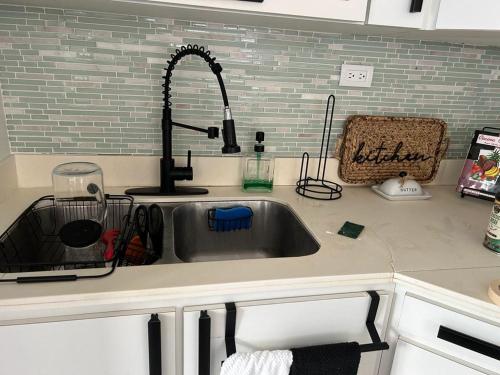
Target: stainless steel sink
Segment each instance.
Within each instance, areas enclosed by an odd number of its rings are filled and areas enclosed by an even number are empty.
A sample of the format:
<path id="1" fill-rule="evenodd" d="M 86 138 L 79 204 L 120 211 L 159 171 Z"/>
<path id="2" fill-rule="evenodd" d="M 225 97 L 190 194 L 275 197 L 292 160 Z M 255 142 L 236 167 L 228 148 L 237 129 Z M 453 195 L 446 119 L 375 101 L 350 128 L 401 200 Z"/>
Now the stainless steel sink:
<path id="1" fill-rule="evenodd" d="M 163 259 L 159 262 L 168 263 L 173 261 L 173 255 L 181 261 L 186 262 L 195 262 L 223 260 L 265 258 L 288 257 L 296 257 L 314 254 L 320 248 L 318 243 L 296 215 L 288 206 L 272 201 L 261 200 L 255 201 L 193 202 L 180 205 L 171 209 L 172 231 L 172 238 L 167 233 Z M 210 231 L 208 223 L 208 210 L 218 207 L 230 207 L 233 206 L 247 206 L 253 211 L 252 228 L 226 232 Z M 170 210 L 166 209 L 164 213 L 167 223 Z"/>
<path id="2" fill-rule="evenodd" d="M 173 263 L 244 259 L 288 257 L 298 257 L 312 254 L 318 251 L 319 244 L 292 210 L 286 205 L 271 201 L 261 200 L 244 200 L 240 201 L 228 201 L 159 203 L 162 209 L 164 222 L 162 255 L 155 263 Z M 35 202 L 0 238 L 0 272 L 21 272 L 105 267 L 104 262 L 93 261 L 84 263 L 66 262 L 64 258 L 65 248 L 58 237 L 57 212 L 54 207 L 53 198 L 47 197 Z M 209 226 L 208 211 L 214 208 L 224 208 L 244 205 L 253 211 L 252 224 L 249 229 L 223 232 L 212 231 Z M 128 216 L 131 202 L 123 197 L 109 198 L 108 207 L 113 215 L 108 214 L 106 225 L 112 228 L 118 228 L 123 217 Z M 83 212 L 87 208 L 75 205 L 70 208 Z"/>

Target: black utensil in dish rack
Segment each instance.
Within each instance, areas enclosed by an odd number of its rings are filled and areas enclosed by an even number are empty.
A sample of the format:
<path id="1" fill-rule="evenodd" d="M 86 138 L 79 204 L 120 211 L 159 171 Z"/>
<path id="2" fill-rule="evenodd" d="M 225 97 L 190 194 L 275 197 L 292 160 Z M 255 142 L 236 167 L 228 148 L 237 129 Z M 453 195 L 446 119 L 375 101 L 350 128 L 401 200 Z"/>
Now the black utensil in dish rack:
<path id="1" fill-rule="evenodd" d="M 106 195 L 107 213 L 102 225 L 104 234 L 107 230 L 116 229 L 118 234 L 114 242 L 114 254 L 108 261 L 96 258 L 83 259 L 79 257 L 71 259 L 73 252 L 68 252 L 60 237 L 60 231 L 64 223 L 79 220 L 85 220 L 93 216 L 98 208 L 96 201 L 83 199 L 66 200 L 63 204 L 56 204 L 53 196 L 46 196 L 39 199 L 29 206 L 7 230 L 0 237 L 0 273 L 13 273 L 60 270 L 75 270 L 89 268 L 102 268 L 103 272 L 95 274 L 79 275 L 75 273 L 40 276 L 22 276 L 14 278 L 4 277 L 0 282 L 11 282 L 26 283 L 56 281 L 73 281 L 79 279 L 99 278 L 112 274 L 116 266 L 126 265 L 123 259 L 127 245 L 132 235 L 131 216 L 133 205 L 133 198 L 125 195 Z M 106 245 L 99 240 L 95 246 L 99 246 L 99 250 L 103 255 Z"/>
<path id="2" fill-rule="evenodd" d="M 319 200 L 335 200 L 341 198 L 342 187 L 336 183 L 325 179 L 326 166 L 327 162 L 333 118 L 335 103 L 335 95 L 330 95 L 328 99 L 324 123 L 321 146 L 316 176 L 315 178 L 308 176 L 309 160 L 309 154 L 305 151 L 302 157 L 300 173 L 299 179 L 296 184 L 296 192 L 300 195 Z M 328 124 L 328 133 L 326 132 Z"/>
<path id="3" fill-rule="evenodd" d="M 164 227 L 163 212 L 160 206 L 156 204 L 153 204 L 148 207 L 144 205 L 139 205 L 135 210 L 133 217 L 133 227 L 131 228 L 132 236 L 128 242 L 130 246 L 127 247 L 123 261 L 128 265 L 134 265 L 151 264 L 157 261 L 162 256 L 163 248 L 163 231 Z"/>

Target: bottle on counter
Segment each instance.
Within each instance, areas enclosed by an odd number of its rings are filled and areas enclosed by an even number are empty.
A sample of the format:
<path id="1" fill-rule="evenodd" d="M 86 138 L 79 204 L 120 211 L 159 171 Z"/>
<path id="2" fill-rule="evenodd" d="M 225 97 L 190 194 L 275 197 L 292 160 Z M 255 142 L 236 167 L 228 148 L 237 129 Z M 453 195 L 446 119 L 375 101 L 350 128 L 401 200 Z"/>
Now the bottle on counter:
<path id="1" fill-rule="evenodd" d="M 500 192 L 497 192 L 495 196 L 495 200 L 493 208 L 490 217 L 487 230 L 483 244 L 484 246 L 500 255 Z"/>
<path id="2" fill-rule="evenodd" d="M 254 146 L 254 153 L 244 159 L 243 174 L 243 190 L 251 192 L 271 192 L 273 188 L 274 164 L 274 158 L 270 155 L 264 153 L 265 147 L 263 143 L 264 139 L 264 132 L 256 132 L 256 143 Z"/>

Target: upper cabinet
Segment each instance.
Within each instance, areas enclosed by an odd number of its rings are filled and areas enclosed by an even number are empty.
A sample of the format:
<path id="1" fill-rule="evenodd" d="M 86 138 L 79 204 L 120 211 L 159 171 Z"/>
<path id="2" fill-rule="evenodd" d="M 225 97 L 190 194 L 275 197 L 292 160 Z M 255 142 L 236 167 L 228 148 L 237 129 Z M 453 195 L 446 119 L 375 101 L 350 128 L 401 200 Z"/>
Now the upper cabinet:
<path id="1" fill-rule="evenodd" d="M 306 1 L 302 0 L 263 0 L 262 2 L 246 0 L 155 0 L 153 1 L 170 5 L 187 6 L 198 6 L 210 9 L 219 10 L 227 10 L 231 11 L 294 17 L 307 17 L 356 22 L 364 22 L 365 20 L 367 5 L 367 0 L 310 0 Z M 227 22 L 232 22 L 229 18 Z"/>
<path id="2" fill-rule="evenodd" d="M 500 30 L 500 0 L 441 0 L 437 17 L 436 25 L 436 29 L 477 30 Z"/>
<path id="3" fill-rule="evenodd" d="M 367 23 L 371 25 L 388 26 L 401 27 L 419 29 L 426 29 L 433 28 L 435 21 L 435 15 L 439 4 L 439 0 L 400 0 L 396 1 L 380 0 L 371 0 L 368 19 Z"/>
<path id="4" fill-rule="evenodd" d="M 413 29 L 430 30 L 438 29 L 447 30 L 500 30 L 500 0 L 400 0 L 396 1 L 382 0 L 371 0 L 367 21 L 368 25 L 400 27 Z M 457 41 L 461 40 L 457 35 Z"/>
<path id="5" fill-rule="evenodd" d="M 85 0 L 65 0 L 62 6 L 60 0 L 1 0 L 4 2 L 17 4 L 21 2 L 27 5 L 57 7 L 63 6 L 68 9 L 115 12 L 127 14 L 239 25 L 256 26 L 297 30 L 369 35 L 379 35 L 417 40 L 433 40 L 456 43 L 500 46 L 500 0 L 302 0 Z"/>

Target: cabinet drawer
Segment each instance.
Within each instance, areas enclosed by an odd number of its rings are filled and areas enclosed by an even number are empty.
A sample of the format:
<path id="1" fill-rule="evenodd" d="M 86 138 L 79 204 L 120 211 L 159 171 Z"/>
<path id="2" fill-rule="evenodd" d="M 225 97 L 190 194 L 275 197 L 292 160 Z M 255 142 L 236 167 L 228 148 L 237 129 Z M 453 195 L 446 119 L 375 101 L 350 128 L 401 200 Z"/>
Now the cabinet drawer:
<path id="1" fill-rule="evenodd" d="M 392 367 L 391 375 L 441 375 L 445 374 L 456 375 L 483 375 L 484 373 L 454 361 L 400 340 L 398 342 Z"/>
<path id="2" fill-rule="evenodd" d="M 260 350 L 286 349 L 307 346 L 350 341 L 357 341 L 361 344 L 371 343 L 371 339 L 366 327 L 366 322 L 371 300 L 367 293 L 351 293 L 347 294 L 242 302 L 237 302 L 236 328 L 235 333 L 236 351 L 241 352 L 250 352 Z M 219 374 L 222 361 L 226 360 L 225 335 L 226 311 L 224 305 L 212 305 L 184 308 L 184 375 L 198 375 L 198 348 L 200 312 L 206 309 L 211 319 L 210 350 L 211 375 Z M 380 352 L 362 353 L 359 375 L 372 375 L 377 374 Z M 387 294 L 379 293 L 380 299 L 375 325 L 383 340 L 390 299 Z"/>
<path id="3" fill-rule="evenodd" d="M 408 337 L 422 342 L 426 345 L 452 355 L 465 361 L 495 372 L 500 373 L 500 359 L 480 353 L 485 351 L 488 355 L 488 347 L 500 345 L 500 327 L 425 301 L 415 297 L 407 295 L 405 299 L 398 331 L 401 336 Z M 461 334 L 470 336 L 469 343 L 473 343 L 472 347 L 466 342 L 458 342 L 453 336 L 457 337 Z M 475 345 L 477 340 L 485 341 L 485 344 Z M 493 356 L 498 356 L 498 351 L 493 350 Z"/>
<path id="4" fill-rule="evenodd" d="M 0 374 L 23 375 L 68 375 L 122 375 L 126 374 L 145 375 L 150 374 L 150 368 L 156 364 L 150 364 L 148 325 L 153 316 L 149 313 L 142 313 L 117 316 L 97 317 L 59 321 L 50 321 L 0 326 Z M 161 349 L 162 375 L 175 375 L 175 312 L 158 312 L 161 329 L 160 341 Z"/>

